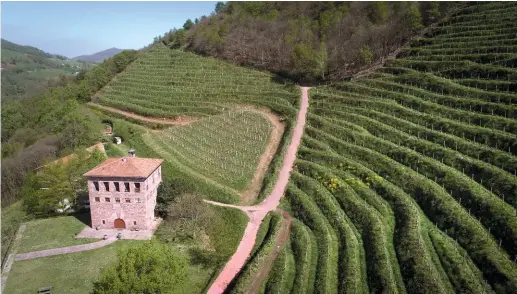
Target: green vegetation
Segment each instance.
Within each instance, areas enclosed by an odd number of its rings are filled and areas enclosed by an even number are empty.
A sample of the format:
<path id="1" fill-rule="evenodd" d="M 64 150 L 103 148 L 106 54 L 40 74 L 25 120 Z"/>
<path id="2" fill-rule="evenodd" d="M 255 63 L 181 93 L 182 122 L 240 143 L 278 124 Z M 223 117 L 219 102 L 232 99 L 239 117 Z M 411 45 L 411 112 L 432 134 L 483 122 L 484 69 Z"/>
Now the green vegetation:
<path id="1" fill-rule="evenodd" d="M 517 38 L 506 33 L 516 29 L 515 3 L 492 2 L 469 5 L 402 49 L 397 59 L 390 60 L 378 70 L 348 82 L 339 82 L 310 89 L 311 104 L 304 135 L 294 170 L 285 196 L 295 220 L 291 234 L 291 246 L 280 256 L 264 289 L 274 291 L 312 293 L 344 292 L 351 293 L 513 293 L 517 287 L 517 134 L 517 97 L 514 86 L 517 75 L 515 65 Z M 423 15 L 411 7 L 410 21 L 413 29 L 417 29 Z M 294 284 L 290 284 L 290 254 L 294 256 Z M 371 12 L 382 16 L 383 5 Z M 430 14 L 437 15 L 436 6 L 429 5 Z M 369 59 L 364 48 L 363 61 Z"/>
<path id="2" fill-rule="evenodd" d="M 117 260 L 116 252 L 120 248 L 127 248 L 137 245 L 140 241 L 129 241 L 123 240 L 95 250 L 85 251 L 76 253 L 39 258 L 31 260 L 17 261 L 13 264 L 4 293 L 9 294 L 15 294 L 36 293 L 39 288 L 50 286 L 53 287 L 52 291 L 58 293 L 82 294 L 89 293 L 93 290 L 93 283 L 100 278 L 100 272 Z"/>
<path id="3" fill-rule="evenodd" d="M 281 2 L 230 2 L 217 4 L 213 15 L 195 21 L 187 20 L 183 28 L 175 29 L 155 38 L 154 43 L 163 43 L 173 48 L 178 48 L 230 61 L 234 63 L 268 70 L 299 81 L 334 81 L 349 77 L 373 63 L 381 60 L 427 26 L 445 17 L 463 4 L 452 2 L 386 2 L 382 1 L 362 2 Z"/>
<path id="4" fill-rule="evenodd" d="M 17 253 L 23 253 L 63 247 L 88 243 L 98 241 L 94 239 L 82 239 L 76 238 L 74 237 L 86 227 L 86 225 L 74 216 L 67 216 L 62 217 L 34 220 L 26 223 L 27 227 L 23 235 L 23 238 Z"/>
<path id="5" fill-rule="evenodd" d="M 298 93 L 294 86 L 275 83 L 271 81 L 274 76 L 268 73 L 251 70 L 214 59 L 200 57 L 194 54 L 169 49 L 162 44 L 156 44 L 118 76 L 93 98 L 93 101 L 120 109 L 130 111 L 144 116 L 173 118 L 186 115 L 201 117 L 210 115 L 219 114 L 236 104 L 252 104 L 269 107 L 275 111 L 286 116 L 295 114 L 296 110 L 292 106 L 298 102 Z"/>
<path id="6" fill-rule="evenodd" d="M 248 262 L 237 276 L 228 287 L 232 293 L 246 293 L 264 262 L 265 262 L 267 257 L 273 249 L 275 245 L 275 238 L 281 227 L 283 221 L 282 215 L 274 212 L 270 212 L 271 216 L 270 221 L 262 224 L 260 230 L 262 232 L 267 228 L 267 233 L 260 244 L 258 238 L 255 247 L 254 253 L 248 258 Z M 263 237 L 263 233 L 259 234 Z"/>
<path id="7" fill-rule="evenodd" d="M 3 208 L 1 212 L 1 219 L 2 223 L 1 228 L 1 251 L 2 265 L 6 260 L 7 254 L 11 248 L 11 246 L 20 225 L 26 218 L 26 212 L 22 205 L 22 201 L 19 201 L 6 208 Z"/>
<path id="8" fill-rule="evenodd" d="M 148 133 L 143 137 L 148 142 L 153 142 L 159 146 L 157 150 L 161 148 L 173 157 L 177 162 L 198 173 L 228 187 L 239 190 L 243 190 L 247 188 L 255 171 L 259 158 L 265 150 L 271 131 L 271 124 L 267 118 L 259 113 L 248 111 L 232 111 L 222 115 L 211 116 L 183 127 L 175 127 L 159 132 Z"/>
<path id="9" fill-rule="evenodd" d="M 77 149 L 82 149 L 100 141 L 104 138 L 102 134 L 103 124 L 96 114 L 80 103 L 89 100 L 91 95 L 96 92 L 137 57 L 137 51 L 124 51 L 100 64 L 88 72 L 79 74 L 71 81 L 62 86 L 48 89 L 41 94 L 22 100 L 2 99 L 1 111 L 2 123 L 2 208 L 20 199 L 20 189 L 24 183 L 25 174 L 51 160 L 72 153 Z"/>
<path id="10" fill-rule="evenodd" d="M 146 241 L 136 246 L 117 251 L 117 261 L 102 272 L 100 280 L 94 283 L 94 294 L 105 293 L 164 293 L 173 291 L 187 279 L 186 263 L 186 259 L 182 256 L 176 253 L 171 247 L 157 241 Z"/>
<path id="11" fill-rule="evenodd" d="M 43 91 L 47 86 L 58 86 L 69 80 L 73 79 L 73 75 L 81 71 L 89 69 L 93 65 L 83 62 L 78 62 L 67 58 L 63 56 L 49 54 L 30 46 L 21 46 L 2 39 L 1 45 L 2 89 L 1 93 L 3 99 L 11 99 L 28 98 Z"/>
<path id="12" fill-rule="evenodd" d="M 83 174 L 99 164 L 106 159 L 106 155 L 96 148 L 91 154 L 84 150 L 72 157 L 65 163 L 60 162 L 47 164 L 35 173 L 28 174 L 21 192 L 24 206 L 29 215 L 37 217 L 44 217 L 59 214 L 68 213 L 70 209 L 74 208 L 78 197 L 83 196 L 87 197 L 87 184 L 86 179 Z"/>

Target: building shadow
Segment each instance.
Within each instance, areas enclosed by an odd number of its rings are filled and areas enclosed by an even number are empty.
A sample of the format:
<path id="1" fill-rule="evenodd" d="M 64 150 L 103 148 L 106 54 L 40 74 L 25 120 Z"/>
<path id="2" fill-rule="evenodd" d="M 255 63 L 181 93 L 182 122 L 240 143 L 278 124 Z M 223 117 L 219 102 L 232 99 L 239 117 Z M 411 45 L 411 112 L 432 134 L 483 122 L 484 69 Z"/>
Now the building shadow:
<path id="1" fill-rule="evenodd" d="M 89 211 L 86 211 L 82 212 L 78 212 L 73 214 L 74 217 L 81 222 L 86 225 L 90 227 L 91 227 L 91 219 Z"/>

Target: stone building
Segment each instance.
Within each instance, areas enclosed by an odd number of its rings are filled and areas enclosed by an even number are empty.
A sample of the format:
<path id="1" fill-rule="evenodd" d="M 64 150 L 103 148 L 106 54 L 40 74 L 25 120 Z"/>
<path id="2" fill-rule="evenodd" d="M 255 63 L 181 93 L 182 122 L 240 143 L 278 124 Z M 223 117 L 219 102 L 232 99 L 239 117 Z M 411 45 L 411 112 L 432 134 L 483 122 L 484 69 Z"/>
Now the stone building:
<path id="1" fill-rule="evenodd" d="M 135 157 L 135 152 L 131 150 L 128 157 L 118 158 L 110 158 L 83 175 L 87 177 L 90 204 L 91 222 L 93 228 L 104 229 L 132 229 L 145 230 L 150 229 L 155 217 L 154 210 L 156 205 L 157 189 L 162 179 L 161 174 L 161 165 L 164 159 L 144 158 Z"/>

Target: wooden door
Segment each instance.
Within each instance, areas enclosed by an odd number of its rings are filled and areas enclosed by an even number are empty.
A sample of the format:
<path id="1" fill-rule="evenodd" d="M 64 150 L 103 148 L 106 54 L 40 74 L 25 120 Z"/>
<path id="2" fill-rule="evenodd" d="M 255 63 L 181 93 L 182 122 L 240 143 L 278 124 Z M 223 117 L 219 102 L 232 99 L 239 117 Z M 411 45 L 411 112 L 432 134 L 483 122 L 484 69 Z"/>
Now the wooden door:
<path id="1" fill-rule="evenodd" d="M 120 219 L 115 219 L 114 223 L 114 227 L 117 229 L 124 229 L 126 228 L 124 220 L 123 220 L 119 218 Z"/>

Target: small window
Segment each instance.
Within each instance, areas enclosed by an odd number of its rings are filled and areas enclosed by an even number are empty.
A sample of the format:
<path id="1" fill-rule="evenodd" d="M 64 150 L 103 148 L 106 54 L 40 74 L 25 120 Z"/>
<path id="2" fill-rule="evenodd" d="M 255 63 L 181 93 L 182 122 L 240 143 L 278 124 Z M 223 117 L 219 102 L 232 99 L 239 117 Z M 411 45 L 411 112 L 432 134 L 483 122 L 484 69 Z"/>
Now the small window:
<path id="1" fill-rule="evenodd" d="M 153 176 L 152 178 L 152 182 L 154 185 L 155 181 L 155 176 Z"/>
<path id="2" fill-rule="evenodd" d="M 148 183 L 146 183 L 146 192 L 148 189 Z"/>
<path id="3" fill-rule="evenodd" d="M 95 202 L 100 202 L 100 197 L 95 197 Z"/>
<path id="4" fill-rule="evenodd" d="M 135 221 L 133 221 L 133 224 L 136 225 L 138 223 Z"/>
<path id="5" fill-rule="evenodd" d="M 105 191 L 109 192 L 109 182 L 104 182 Z"/>
<path id="6" fill-rule="evenodd" d="M 110 202 L 110 198 L 109 197 L 105 197 L 105 202 Z"/>
<path id="7" fill-rule="evenodd" d="M 118 192 L 120 192 L 120 187 L 119 182 L 114 182 L 115 190 Z"/>
<path id="8" fill-rule="evenodd" d="M 102 220 L 102 224 L 104 225 L 105 224 L 105 220 Z"/>
<path id="9" fill-rule="evenodd" d="M 120 198 L 119 197 L 115 197 L 115 201 L 116 203 L 120 203 Z"/>
<path id="10" fill-rule="evenodd" d="M 124 183 L 125 190 L 123 191 L 126 192 L 130 192 L 130 184 L 126 182 L 127 183 Z"/>
<path id="11" fill-rule="evenodd" d="M 94 186 L 96 191 L 99 191 L 99 183 L 97 182 L 93 182 Z"/>
<path id="12" fill-rule="evenodd" d="M 141 199 L 140 198 L 136 198 L 136 203 L 141 203 Z"/>
<path id="13" fill-rule="evenodd" d="M 125 202 L 127 203 L 131 203 L 131 202 L 130 198 L 125 198 Z"/>
<path id="14" fill-rule="evenodd" d="M 140 192 L 140 183 L 135 183 L 135 192 L 138 193 Z"/>

